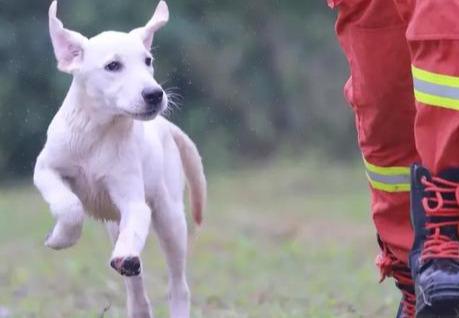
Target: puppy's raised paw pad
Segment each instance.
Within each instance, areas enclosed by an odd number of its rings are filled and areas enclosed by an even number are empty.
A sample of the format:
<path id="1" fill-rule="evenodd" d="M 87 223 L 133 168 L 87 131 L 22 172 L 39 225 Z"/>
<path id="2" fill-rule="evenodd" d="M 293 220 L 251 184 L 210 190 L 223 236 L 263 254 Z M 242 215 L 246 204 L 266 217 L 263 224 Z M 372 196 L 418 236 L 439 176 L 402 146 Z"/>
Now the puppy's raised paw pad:
<path id="1" fill-rule="evenodd" d="M 136 276 L 140 274 L 141 270 L 141 263 L 139 257 L 128 257 L 124 258 L 114 258 L 109 265 L 119 273 L 124 276 Z"/>

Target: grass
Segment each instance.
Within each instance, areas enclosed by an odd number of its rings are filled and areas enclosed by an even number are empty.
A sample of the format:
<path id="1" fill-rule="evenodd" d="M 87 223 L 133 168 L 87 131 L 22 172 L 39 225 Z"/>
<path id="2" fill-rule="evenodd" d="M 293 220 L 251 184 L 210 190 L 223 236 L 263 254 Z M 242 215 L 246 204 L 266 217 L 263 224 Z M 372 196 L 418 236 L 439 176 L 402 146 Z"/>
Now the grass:
<path id="1" fill-rule="evenodd" d="M 266 318 L 389 317 L 394 316 L 400 297 L 391 280 L 379 285 L 377 271 L 373 263 L 377 250 L 374 231 L 369 214 L 368 190 L 361 166 L 350 167 L 304 162 L 278 161 L 222 175 L 212 175 L 209 182 L 210 201 L 204 227 L 192 233 L 190 238 L 189 279 L 192 290 L 192 317 L 203 318 L 261 317 Z M 35 190 L 28 186 L 0 188 L 0 317 L 40 317 L 53 318 L 124 317 L 124 288 L 120 277 L 108 267 L 111 248 L 103 226 L 92 220 L 86 222 L 83 236 L 78 245 L 66 251 L 54 252 L 43 247 L 43 238 L 52 225 L 52 220 L 46 206 Z M 143 258 L 149 294 L 154 304 L 156 317 L 168 317 L 166 295 L 167 277 L 164 261 L 153 236 L 145 250 Z"/>

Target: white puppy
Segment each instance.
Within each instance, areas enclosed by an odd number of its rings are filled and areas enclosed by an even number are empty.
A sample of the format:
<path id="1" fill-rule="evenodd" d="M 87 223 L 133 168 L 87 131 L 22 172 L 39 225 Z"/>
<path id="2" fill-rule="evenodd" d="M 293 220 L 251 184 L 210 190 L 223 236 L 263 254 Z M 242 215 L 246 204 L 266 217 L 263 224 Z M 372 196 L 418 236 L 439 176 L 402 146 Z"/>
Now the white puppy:
<path id="1" fill-rule="evenodd" d="M 104 32 L 90 39 L 76 32 L 65 29 L 56 15 L 57 5 L 55 0 L 49 8 L 49 30 L 59 70 L 73 75 L 73 81 L 64 102 L 49 126 L 46 143 L 36 162 L 34 182 L 49 205 L 56 223 L 45 244 L 54 249 L 66 248 L 75 244 L 80 237 L 85 213 L 101 220 L 107 221 L 107 227 L 115 244 L 110 265 L 126 278 L 128 318 L 152 317 L 152 311 L 142 283 L 140 256 L 151 225 L 155 230 L 166 256 L 170 275 L 170 302 L 171 318 L 189 318 L 189 289 L 186 282 L 185 271 L 187 244 L 187 232 L 183 201 L 184 173 L 189 185 L 191 206 L 194 219 L 199 225 L 206 200 L 206 182 L 200 157 L 195 145 L 181 130 L 159 115 L 168 106 L 168 97 L 153 77 L 152 57 L 150 53 L 154 33 L 169 20 L 168 8 L 164 0 L 159 3 L 153 16 L 147 24 L 128 33 L 114 32 Z"/>

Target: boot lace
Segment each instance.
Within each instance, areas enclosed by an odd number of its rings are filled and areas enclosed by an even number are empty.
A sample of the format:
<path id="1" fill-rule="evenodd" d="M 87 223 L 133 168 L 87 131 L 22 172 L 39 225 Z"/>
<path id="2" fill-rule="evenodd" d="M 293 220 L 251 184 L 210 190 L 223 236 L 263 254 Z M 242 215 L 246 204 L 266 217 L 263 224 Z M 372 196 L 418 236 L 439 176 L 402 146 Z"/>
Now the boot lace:
<path id="1" fill-rule="evenodd" d="M 452 259 L 459 260 L 459 240 L 453 240 L 448 236 L 441 233 L 441 228 L 454 226 L 459 229 L 459 208 L 457 200 L 459 197 L 459 183 L 450 181 L 437 177 L 433 177 L 431 181 L 424 177 L 420 181 L 425 187 L 425 191 L 435 194 L 434 196 L 424 197 L 422 203 L 427 219 L 426 224 L 426 228 L 429 232 L 426 239 L 421 257 L 421 262 L 425 262 L 432 259 Z M 437 217 L 437 221 L 432 219 Z"/>
<path id="2" fill-rule="evenodd" d="M 387 277 L 392 277 L 396 280 L 396 285 L 400 290 L 402 294 L 402 314 L 401 318 L 415 318 L 415 310 L 416 298 L 414 290 L 414 283 L 411 277 L 411 273 L 408 267 L 391 253 L 384 243 L 382 246 L 382 252 L 376 258 L 376 264 L 379 268 L 381 273 L 380 284 Z"/>

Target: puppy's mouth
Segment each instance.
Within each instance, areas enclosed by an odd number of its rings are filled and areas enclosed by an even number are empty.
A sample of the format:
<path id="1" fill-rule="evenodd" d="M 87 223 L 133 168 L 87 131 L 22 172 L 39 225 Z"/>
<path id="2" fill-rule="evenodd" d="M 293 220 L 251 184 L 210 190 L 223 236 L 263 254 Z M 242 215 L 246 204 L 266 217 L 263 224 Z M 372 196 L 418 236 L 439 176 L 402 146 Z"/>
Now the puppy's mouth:
<path id="1" fill-rule="evenodd" d="M 125 114 L 135 119 L 144 121 L 153 119 L 155 116 L 159 114 L 159 110 L 148 110 L 150 111 L 142 112 L 127 112 L 126 110 Z"/>

